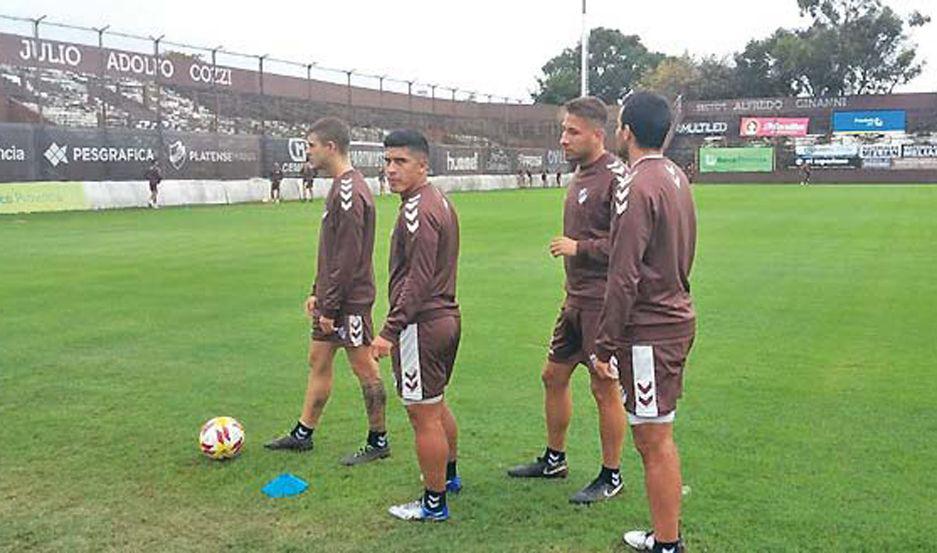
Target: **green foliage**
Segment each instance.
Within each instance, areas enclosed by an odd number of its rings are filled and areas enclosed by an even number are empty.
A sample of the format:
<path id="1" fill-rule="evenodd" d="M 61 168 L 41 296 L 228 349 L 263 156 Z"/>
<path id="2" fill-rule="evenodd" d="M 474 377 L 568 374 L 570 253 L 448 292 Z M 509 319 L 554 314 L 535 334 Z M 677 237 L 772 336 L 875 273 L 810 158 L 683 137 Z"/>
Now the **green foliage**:
<path id="1" fill-rule="evenodd" d="M 600 98 L 609 104 L 614 104 L 633 88 L 644 74 L 659 63 L 665 57 L 661 54 L 648 51 L 636 35 L 625 35 L 616 30 L 599 27 L 591 31 L 589 41 L 589 68 L 590 94 Z M 532 98 L 538 103 L 561 104 L 580 95 L 580 75 L 581 45 L 571 48 L 566 48 L 558 55 L 549 60 L 542 68 L 543 75 L 537 79 L 539 88 Z"/>
<path id="2" fill-rule="evenodd" d="M 751 96 L 784 96 L 788 95 L 825 96 L 890 93 L 896 86 L 910 82 L 922 72 L 922 64 L 907 34 L 908 28 L 926 25 L 931 19 L 915 11 L 905 19 L 879 0 L 797 0 L 803 15 L 812 19 L 811 25 L 803 29 L 779 29 L 768 38 L 751 40 L 735 58 L 739 79 L 750 87 Z"/>
<path id="3" fill-rule="evenodd" d="M 910 29 L 927 25 L 932 18 L 916 11 L 904 17 L 878 0 L 797 0 L 801 14 L 811 22 L 806 28 L 779 28 L 767 37 L 750 40 L 743 49 L 726 60 L 711 56 L 697 59 L 688 53 L 676 58 L 647 51 L 637 36 L 625 36 L 616 30 L 596 29 L 590 40 L 590 91 L 610 104 L 615 103 L 632 87 L 648 88 L 673 97 L 681 93 L 689 101 L 741 97 L 802 96 L 826 96 L 891 93 L 896 86 L 906 84 L 921 74 L 924 63 L 907 33 Z M 566 49 L 543 66 L 543 76 L 538 79 L 539 90 L 532 96 L 536 102 L 558 104 L 579 95 L 579 46 Z"/>

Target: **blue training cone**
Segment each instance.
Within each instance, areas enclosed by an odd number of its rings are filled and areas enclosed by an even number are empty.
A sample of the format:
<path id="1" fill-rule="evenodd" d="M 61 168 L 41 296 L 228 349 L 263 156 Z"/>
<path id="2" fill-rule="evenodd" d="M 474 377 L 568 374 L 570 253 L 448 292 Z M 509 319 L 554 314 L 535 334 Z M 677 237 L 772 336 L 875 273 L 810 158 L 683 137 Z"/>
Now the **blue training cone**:
<path id="1" fill-rule="evenodd" d="M 300 494 L 308 489 L 308 483 L 296 476 L 289 473 L 285 473 L 278 476 L 266 484 L 262 489 L 263 493 L 272 498 L 277 498 L 288 497 Z"/>

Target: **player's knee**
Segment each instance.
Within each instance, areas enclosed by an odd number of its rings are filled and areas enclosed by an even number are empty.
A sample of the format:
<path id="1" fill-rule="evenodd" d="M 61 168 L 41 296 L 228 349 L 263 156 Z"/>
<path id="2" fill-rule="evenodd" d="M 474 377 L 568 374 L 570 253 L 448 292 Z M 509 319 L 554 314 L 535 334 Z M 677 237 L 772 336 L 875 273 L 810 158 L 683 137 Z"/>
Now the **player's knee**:
<path id="1" fill-rule="evenodd" d="M 621 402 L 621 392 L 617 381 L 592 377 L 590 385 L 591 391 L 595 399 L 600 402 Z"/>
<path id="2" fill-rule="evenodd" d="M 365 361 L 359 362 L 352 364 L 352 369 L 359 382 L 363 385 L 377 383 L 381 381 L 379 370 L 377 364 L 369 360 Z"/>
<path id="3" fill-rule="evenodd" d="M 310 356 L 309 361 L 309 368 L 311 373 L 318 375 L 326 376 L 331 375 L 332 369 L 331 363 L 327 359 L 314 356 Z"/>
<path id="4" fill-rule="evenodd" d="M 546 388 L 555 389 L 561 389 L 567 387 L 569 382 L 569 375 L 562 371 L 550 366 L 546 366 L 542 372 L 541 377 L 543 384 Z"/>
<path id="5" fill-rule="evenodd" d="M 419 432 L 431 429 L 434 429 L 442 424 L 441 415 L 437 404 L 428 405 L 426 404 L 406 405 L 407 413 L 415 432 Z"/>
<path id="6" fill-rule="evenodd" d="M 659 433 L 645 432 L 634 432 L 634 446 L 645 462 L 658 460 L 671 455 L 675 452 L 675 446 L 672 439 Z"/>
<path id="7" fill-rule="evenodd" d="M 406 408 L 407 414 L 413 429 L 418 432 L 425 428 L 428 422 L 428 418 L 425 412 L 416 405 L 408 405 Z"/>

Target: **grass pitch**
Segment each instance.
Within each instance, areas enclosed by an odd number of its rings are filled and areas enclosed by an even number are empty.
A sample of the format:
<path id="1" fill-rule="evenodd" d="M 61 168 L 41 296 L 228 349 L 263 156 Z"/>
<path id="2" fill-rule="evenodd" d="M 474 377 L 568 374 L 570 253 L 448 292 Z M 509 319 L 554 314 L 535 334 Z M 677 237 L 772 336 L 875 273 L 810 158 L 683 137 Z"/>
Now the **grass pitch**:
<path id="1" fill-rule="evenodd" d="M 458 296 L 463 308 L 463 341 L 448 398 L 461 427 L 460 468 L 467 489 L 449 501 L 453 519 L 447 524 L 407 524 L 388 517 L 386 506 L 417 497 L 420 488 L 408 422 L 398 401 L 387 405 L 393 457 L 377 464 L 346 470 L 336 460 L 362 443 L 367 428 L 359 389 L 340 354 L 333 395 L 319 428 L 315 452 L 296 454 L 263 451 L 263 441 L 290 428 L 302 404 L 308 327 L 300 307 L 314 272 L 316 235 L 322 203 L 0 216 L 0 551 L 616 551 L 622 530 L 646 526 L 649 520 L 638 458 L 628 441 L 622 465 L 627 491 L 614 502 L 576 509 L 566 499 L 596 474 L 600 460 L 596 416 L 584 370 L 574 376 L 574 415 L 569 437 L 570 479 L 563 481 L 515 481 L 503 473 L 509 465 L 534 458 L 544 445 L 540 370 L 562 294 L 562 267 L 546 253 L 548 241 L 561 230 L 562 191 L 522 191 L 452 195 L 463 224 Z M 937 369 L 937 187 L 698 186 L 699 246 L 692 280 L 700 327 L 676 424 L 686 483 L 683 532 L 692 551 L 825 551 L 932 550 L 933 521 L 937 519 Z M 215 415 L 235 415 L 246 427 L 247 443 L 239 459 L 221 464 L 201 457 L 196 444 L 199 424 Z M 380 198 L 375 262 L 379 290 L 374 323 L 379 327 L 385 312 L 387 249 L 397 201 Z M 298 498 L 271 500 L 259 493 L 265 481 L 288 470 L 310 481 L 310 490 Z M 386 360 L 381 373 L 392 382 Z"/>

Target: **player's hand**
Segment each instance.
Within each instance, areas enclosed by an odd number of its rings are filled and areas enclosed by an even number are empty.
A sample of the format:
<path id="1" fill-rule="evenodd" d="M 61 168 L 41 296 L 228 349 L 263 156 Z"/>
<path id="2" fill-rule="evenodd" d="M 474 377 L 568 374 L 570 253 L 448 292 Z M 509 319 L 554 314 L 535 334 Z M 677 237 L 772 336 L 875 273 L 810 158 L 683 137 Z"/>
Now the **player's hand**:
<path id="1" fill-rule="evenodd" d="M 304 304 L 305 311 L 307 316 L 312 319 L 314 311 L 316 307 L 316 298 L 313 294 L 313 296 L 309 296 L 306 300 Z"/>
<path id="2" fill-rule="evenodd" d="M 378 335 L 373 341 L 371 345 L 371 354 L 373 359 L 378 360 L 384 357 L 390 356 L 393 344 L 382 336 Z"/>
<path id="3" fill-rule="evenodd" d="M 564 256 L 571 257 L 576 255 L 578 249 L 577 242 L 567 237 L 563 236 L 564 237 L 557 237 L 552 240 L 550 244 L 550 252 L 553 257 Z"/>
<path id="4" fill-rule="evenodd" d="M 334 319 L 331 319 L 324 316 L 319 316 L 319 327 L 325 335 L 329 335 L 335 332 L 334 322 L 335 323 Z"/>
<path id="5" fill-rule="evenodd" d="M 592 363 L 596 374 L 599 378 L 611 380 L 618 380 L 619 376 L 619 373 L 616 367 L 608 362 L 603 362 L 599 360 L 593 355 L 592 358 Z"/>

